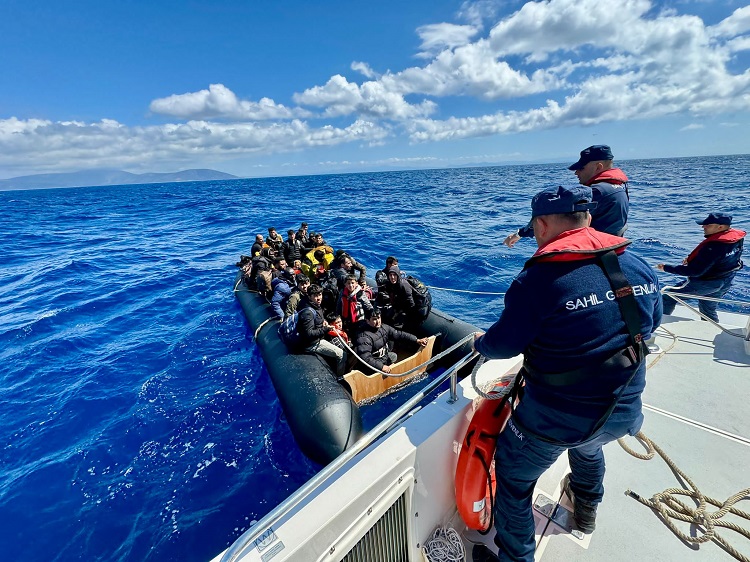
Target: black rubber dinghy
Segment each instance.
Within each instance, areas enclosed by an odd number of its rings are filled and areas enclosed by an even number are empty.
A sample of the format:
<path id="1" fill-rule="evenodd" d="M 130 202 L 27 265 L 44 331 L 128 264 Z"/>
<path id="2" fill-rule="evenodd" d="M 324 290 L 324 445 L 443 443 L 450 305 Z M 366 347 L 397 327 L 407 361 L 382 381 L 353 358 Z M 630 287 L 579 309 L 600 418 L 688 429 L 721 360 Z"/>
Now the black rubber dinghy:
<path id="1" fill-rule="evenodd" d="M 337 382 L 335 375 L 326 361 L 314 354 L 291 353 L 278 335 L 278 322 L 269 303 L 255 291 L 248 290 L 238 273 L 235 283 L 235 292 L 260 350 L 288 424 L 296 442 L 303 454 L 315 462 L 323 465 L 327 464 L 352 445 L 365 433 L 359 408 L 345 388 Z M 478 329 L 474 326 L 433 309 L 416 334 L 420 337 L 441 333 L 435 348 L 435 354 L 446 349 Z M 470 344 L 466 343 L 440 361 L 438 365 L 448 367 L 471 351 Z"/>

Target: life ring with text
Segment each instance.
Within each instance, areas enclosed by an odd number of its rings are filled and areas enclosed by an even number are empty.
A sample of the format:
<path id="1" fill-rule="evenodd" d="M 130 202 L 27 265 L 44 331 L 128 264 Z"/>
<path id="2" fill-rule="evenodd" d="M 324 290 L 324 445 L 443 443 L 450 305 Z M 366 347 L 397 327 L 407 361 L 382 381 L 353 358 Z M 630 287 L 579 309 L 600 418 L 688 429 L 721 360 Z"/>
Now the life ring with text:
<path id="1" fill-rule="evenodd" d="M 506 425 L 512 411 L 507 399 L 493 400 L 481 398 L 467 429 L 459 455 L 455 478 L 455 487 L 457 508 L 464 522 L 469 528 L 487 532 L 492 523 L 492 500 L 494 496 L 495 481 L 493 472 L 490 468 L 495 452 L 498 435 Z"/>

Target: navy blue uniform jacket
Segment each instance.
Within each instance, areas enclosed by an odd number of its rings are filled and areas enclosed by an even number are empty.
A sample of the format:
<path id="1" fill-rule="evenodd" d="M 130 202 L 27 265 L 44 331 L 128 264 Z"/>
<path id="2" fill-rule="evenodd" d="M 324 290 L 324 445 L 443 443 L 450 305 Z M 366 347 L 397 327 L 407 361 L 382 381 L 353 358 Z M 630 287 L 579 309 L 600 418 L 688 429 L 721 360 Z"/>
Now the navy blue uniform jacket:
<path id="1" fill-rule="evenodd" d="M 705 241 L 695 249 L 687 259 L 687 264 L 678 266 L 664 265 L 664 271 L 670 273 L 703 280 L 721 279 L 730 275 L 741 268 L 741 257 L 745 232 L 737 229 L 730 230 L 707 237 Z"/>
<path id="2" fill-rule="evenodd" d="M 628 332 L 608 280 L 594 257 L 576 261 L 535 261 L 533 257 L 512 283 L 505 296 L 505 307 L 499 319 L 475 344 L 477 351 L 487 358 L 508 358 L 523 353 L 536 371 L 548 374 L 559 373 L 600 364 L 619 350 L 629 346 Z M 600 376 L 578 384 L 566 386 L 550 386 L 537 381 L 527 380 L 525 398 L 576 416 L 599 417 L 631 374 L 623 374 Z M 641 319 L 641 334 L 647 339 L 660 322 L 662 314 L 662 301 L 655 272 L 640 258 L 627 250 L 618 256 L 620 265 L 633 288 Z M 557 246 L 565 245 L 568 239 L 574 248 L 607 247 L 624 239 L 585 228 L 565 232 L 556 239 Z M 624 392 L 621 404 L 631 403 L 640 412 L 640 394 L 645 386 L 645 367 L 642 367 Z M 552 242 L 534 254 L 543 253 Z"/>
<path id="3" fill-rule="evenodd" d="M 592 190 L 592 201 L 597 203 L 597 207 L 591 210 L 592 221 L 590 226 L 597 231 L 619 236 L 626 226 L 629 209 L 629 199 L 627 189 L 627 176 L 618 168 L 612 168 L 603 172 L 591 180 L 589 184 Z M 529 222 L 525 227 L 519 229 L 518 234 L 522 237 L 533 237 L 533 228 Z"/>

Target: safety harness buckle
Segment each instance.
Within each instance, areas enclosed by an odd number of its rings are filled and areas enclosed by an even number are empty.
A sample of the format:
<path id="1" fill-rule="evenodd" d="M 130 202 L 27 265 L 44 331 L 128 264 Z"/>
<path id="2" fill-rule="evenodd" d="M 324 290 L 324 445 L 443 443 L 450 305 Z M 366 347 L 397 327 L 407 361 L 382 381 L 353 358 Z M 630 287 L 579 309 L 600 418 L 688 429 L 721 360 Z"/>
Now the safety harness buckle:
<path id="1" fill-rule="evenodd" d="M 615 297 L 618 299 L 624 298 L 634 294 L 633 287 L 629 285 L 627 286 L 616 289 L 615 293 Z"/>

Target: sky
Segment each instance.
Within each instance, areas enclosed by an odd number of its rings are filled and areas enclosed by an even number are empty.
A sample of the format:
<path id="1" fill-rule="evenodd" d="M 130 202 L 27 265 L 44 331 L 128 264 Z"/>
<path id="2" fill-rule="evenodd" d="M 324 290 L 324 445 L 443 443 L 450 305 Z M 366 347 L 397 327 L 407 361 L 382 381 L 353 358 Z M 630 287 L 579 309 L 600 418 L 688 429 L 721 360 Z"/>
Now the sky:
<path id="1" fill-rule="evenodd" d="M 211 168 L 244 177 L 319 174 L 517 163 L 574 162 L 580 150 L 592 144 L 610 144 L 616 159 L 652 158 L 750 153 L 750 6 L 739 0 L 551 0 L 526 2 L 509 0 L 308 1 L 294 0 L 75 0 L 0 0 L 0 179 L 23 175 L 107 168 L 139 173 Z"/>

